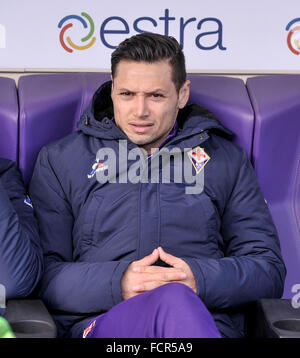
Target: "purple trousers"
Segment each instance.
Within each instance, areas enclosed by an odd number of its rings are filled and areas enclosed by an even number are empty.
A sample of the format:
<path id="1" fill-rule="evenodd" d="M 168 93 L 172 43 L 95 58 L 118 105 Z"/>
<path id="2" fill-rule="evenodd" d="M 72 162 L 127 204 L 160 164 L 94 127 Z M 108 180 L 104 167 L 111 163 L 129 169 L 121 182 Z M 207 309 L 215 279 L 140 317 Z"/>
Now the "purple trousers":
<path id="1" fill-rule="evenodd" d="M 107 312 L 98 316 L 89 323 L 83 334 L 83 338 L 221 338 L 221 335 L 216 326 L 213 318 L 201 300 L 190 288 L 183 284 L 179 283 L 170 283 L 147 292 L 140 294 L 122 302 L 113 307 Z"/>

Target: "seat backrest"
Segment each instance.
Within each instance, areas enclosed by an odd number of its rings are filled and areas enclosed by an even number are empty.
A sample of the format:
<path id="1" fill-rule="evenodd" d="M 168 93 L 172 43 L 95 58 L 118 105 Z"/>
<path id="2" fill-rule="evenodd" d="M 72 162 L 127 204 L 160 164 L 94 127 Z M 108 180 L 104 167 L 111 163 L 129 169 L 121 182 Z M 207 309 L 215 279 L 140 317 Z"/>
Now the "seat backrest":
<path id="1" fill-rule="evenodd" d="M 0 149 L 0 157 L 10 159 L 14 161 L 18 161 L 18 118 L 19 114 L 18 101 L 16 86 L 15 82 L 13 79 L 2 77 L 0 77 L 0 130 L 1 134 Z"/>
<path id="2" fill-rule="evenodd" d="M 212 111 L 222 123 L 225 126 L 235 134 L 233 142 L 244 149 L 250 158 L 251 158 L 254 125 L 254 114 L 244 82 L 240 79 L 231 77 L 219 76 L 207 76 L 195 74 L 191 74 L 187 77 L 191 82 L 191 91 L 190 102 L 195 102 L 200 104 Z"/>
<path id="3" fill-rule="evenodd" d="M 246 83 L 255 113 L 255 126 L 253 148 L 253 162 L 258 179 L 267 201 L 279 234 L 283 256 L 287 269 L 287 274 L 283 298 L 290 298 L 295 294 L 291 292 L 293 285 L 300 284 L 300 113 L 300 75 L 272 75 L 249 78 Z"/>
<path id="4" fill-rule="evenodd" d="M 110 78 L 108 73 L 71 73 L 67 74 L 47 74 L 23 76 L 19 79 L 20 117 L 20 142 L 19 165 L 27 184 L 31 176 L 36 158 L 41 147 L 56 139 L 66 136 L 76 129 L 76 124 L 98 86 Z M 234 141 L 245 149 L 250 158 L 251 151 L 253 127 L 254 123 L 254 116 L 243 80 L 221 76 L 215 77 L 192 74 L 187 77 L 191 80 L 191 92 L 190 101 L 199 103 L 214 112 L 223 124 L 233 131 L 236 135 Z"/>
<path id="5" fill-rule="evenodd" d="M 87 106 L 95 90 L 105 81 L 111 76 L 107 73 L 67 73 L 65 74 L 41 74 L 25 76 L 20 77 L 18 85 L 20 109 L 20 136 L 19 165 L 23 175 L 25 183 L 28 184 L 31 177 L 34 166 L 38 153 L 42 147 L 50 142 L 63 137 L 71 133 L 76 130 L 76 125 L 83 111 Z"/>

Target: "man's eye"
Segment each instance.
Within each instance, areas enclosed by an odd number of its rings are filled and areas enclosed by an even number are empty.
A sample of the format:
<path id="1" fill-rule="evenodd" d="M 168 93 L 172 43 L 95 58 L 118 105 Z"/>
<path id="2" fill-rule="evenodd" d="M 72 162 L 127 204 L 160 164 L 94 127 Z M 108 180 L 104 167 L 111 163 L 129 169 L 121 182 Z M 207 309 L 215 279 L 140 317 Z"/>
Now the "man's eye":
<path id="1" fill-rule="evenodd" d="M 126 97 L 132 95 L 132 93 L 128 91 L 124 92 L 122 92 L 121 95 Z"/>
<path id="2" fill-rule="evenodd" d="M 151 95 L 155 98 L 159 98 L 163 97 L 163 95 L 159 93 L 154 93 Z"/>

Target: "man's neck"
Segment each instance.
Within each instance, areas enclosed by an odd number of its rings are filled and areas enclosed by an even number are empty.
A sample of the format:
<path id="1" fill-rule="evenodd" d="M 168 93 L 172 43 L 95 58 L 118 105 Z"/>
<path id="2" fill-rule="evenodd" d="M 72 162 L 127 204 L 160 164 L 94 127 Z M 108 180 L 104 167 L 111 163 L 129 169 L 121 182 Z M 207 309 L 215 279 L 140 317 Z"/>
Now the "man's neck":
<path id="1" fill-rule="evenodd" d="M 166 137 L 162 140 L 160 144 L 155 146 L 150 146 L 152 147 L 148 148 L 143 147 L 146 151 L 148 155 L 148 158 L 152 158 L 151 157 L 154 153 L 165 145 L 169 140 L 170 139 L 176 136 L 178 130 L 178 126 L 177 121 L 176 121 L 172 129 Z"/>

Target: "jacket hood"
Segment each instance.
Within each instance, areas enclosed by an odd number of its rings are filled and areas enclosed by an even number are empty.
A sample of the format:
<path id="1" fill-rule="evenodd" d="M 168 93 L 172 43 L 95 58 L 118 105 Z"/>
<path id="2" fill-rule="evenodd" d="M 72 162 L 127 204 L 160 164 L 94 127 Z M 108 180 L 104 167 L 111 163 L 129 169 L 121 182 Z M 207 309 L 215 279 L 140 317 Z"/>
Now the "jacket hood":
<path id="1" fill-rule="evenodd" d="M 99 87 L 99 88 L 95 93 L 89 105 L 81 117 L 78 123 L 78 129 L 86 134 L 103 139 L 127 139 L 127 135 L 117 127 L 113 119 L 114 115 L 113 110 L 113 103 L 111 97 L 111 81 L 107 81 Z M 217 133 L 222 136 L 231 138 L 234 134 L 230 130 L 223 126 L 213 113 L 206 108 L 198 104 L 188 103 L 183 109 L 179 110 L 177 118 L 178 127 L 180 132 L 180 136 L 184 135 L 185 136 L 193 135 L 205 131 L 212 131 Z"/>

